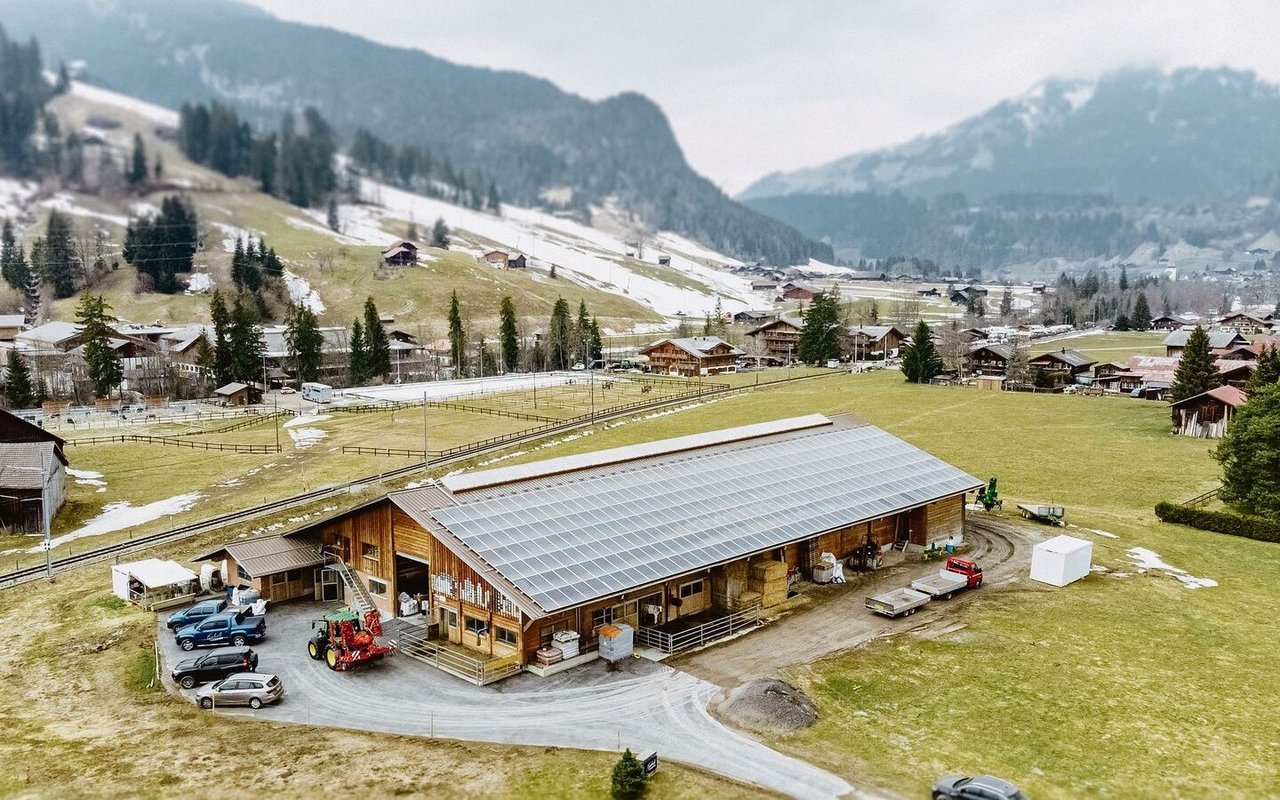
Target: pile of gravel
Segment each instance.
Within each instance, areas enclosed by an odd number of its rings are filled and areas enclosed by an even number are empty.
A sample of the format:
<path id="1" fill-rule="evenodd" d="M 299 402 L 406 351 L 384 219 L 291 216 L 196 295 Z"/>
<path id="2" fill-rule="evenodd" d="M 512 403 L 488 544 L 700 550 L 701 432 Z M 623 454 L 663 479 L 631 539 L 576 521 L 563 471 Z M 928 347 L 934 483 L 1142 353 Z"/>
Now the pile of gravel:
<path id="1" fill-rule="evenodd" d="M 816 705 L 802 691 L 782 680 L 774 678 L 757 678 L 733 690 L 721 706 L 720 711 L 731 723 L 746 729 L 765 732 L 784 732 L 798 730 L 812 726 L 818 719 Z"/>

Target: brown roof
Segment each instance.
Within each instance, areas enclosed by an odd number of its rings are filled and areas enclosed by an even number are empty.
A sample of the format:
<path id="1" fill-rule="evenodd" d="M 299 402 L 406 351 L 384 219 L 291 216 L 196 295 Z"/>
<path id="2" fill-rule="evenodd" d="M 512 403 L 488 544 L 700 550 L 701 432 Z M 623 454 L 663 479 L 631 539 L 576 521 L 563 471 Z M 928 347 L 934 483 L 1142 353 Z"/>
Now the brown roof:
<path id="1" fill-rule="evenodd" d="M 223 553 L 233 558 L 244 571 L 255 578 L 287 571 L 324 565 L 325 559 L 316 543 L 305 538 L 288 538 L 282 534 L 231 543 L 190 560 L 195 561 L 213 560 Z"/>
<path id="2" fill-rule="evenodd" d="M 21 443 L 0 443 L 0 487 L 11 489 L 41 489 L 47 481 L 49 476 L 56 471 L 58 461 L 65 462 L 53 442 L 23 442 Z"/>
<path id="3" fill-rule="evenodd" d="M 1173 407 L 1177 407 L 1203 401 L 1206 398 L 1212 398 L 1234 408 L 1239 408 L 1247 400 L 1247 396 L 1239 388 L 1232 386 L 1221 386 L 1171 404 Z"/>

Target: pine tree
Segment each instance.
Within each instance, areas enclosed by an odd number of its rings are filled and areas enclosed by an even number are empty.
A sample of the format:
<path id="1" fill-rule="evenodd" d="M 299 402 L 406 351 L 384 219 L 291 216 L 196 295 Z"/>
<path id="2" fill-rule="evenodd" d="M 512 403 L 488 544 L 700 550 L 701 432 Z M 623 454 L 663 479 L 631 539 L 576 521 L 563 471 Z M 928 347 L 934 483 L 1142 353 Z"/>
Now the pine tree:
<path id="1" fill-rule="evenodd" d="M 554 280 L 557 276 L 557 267 L 553 262 L 550 267 L 549 277 Z"/>
<path id="2" fill-rule="evenodd" d="M 563 370 L 569 366 L 572 350 L 573 328 L 569 306 L 567 302 L 563 297 L 559 297 L 553 306 L 547 337 L 547 354 L 548 368 L 552 370 Z"/>
<path id="3" fill-rule="evenodd" d="M 77 263 L 72 242 L 73 234 L 72 224 L 68 216 L 57 210 L 52 210 L 47 224 L 46 235 L 41 242 L 40 259 L 37 264 L 33 246 L 32 268 L 37 270 L 43 283 L 52 288 L 56 300 L 66 298 L 74 294 Z"/>
<path id="4" fill-rule="evenodd" d="M 501 202 L 499 197 L 497 188 L 495 183 L 490 181 L 486 204 L 488 210 L 496 214 L 501 214 Z"/>
<path id="5" fill-rule="evenodd" d="M 1268 347 L 1264 345 L 1256 361 L 1256 367 L 1248 385 L 1248 394 L 1253 395 L 1259 392 L 1263 388 L 1280 382 L 1280 350 L 1275 345 Z"/>
<path id="6" fill-rule="evenodd" d="M 1151 313 L 1148 300 L 1145 292 L 1140 292 L 1135 302 L 1130 319 L 1131 326 L 1134 330 L 1141 331 L 1149 330 L 1151 326 Z"/>
<path id="7" fill-rule="evenodd" d="M 572 328 L 573 345 L 572 350 L 575 361 L 585 365 L 590 362 L 589 353 L 589 344 L 591 320 L 584 300 L 580 300 L 577 316 Z"/>
<path id="8" fill-rule="evenodd" d="M 7 284 L 16 289 L 21 290 L 25 287 L 30 275 L 21 244 L 16 241 L 11 221 L 6 218 L 3 227 L 0 231 L 0 273 Z"/>
<path id="9" fill-rule="evenodd" d="M 4 388 L 5 400 L 10 409 L 27 409 L 36 406 L 36 393 L 33 388 L 31 374 L 25 360 L 17 350 L 10 350 L 7 361 L 7 378 Z"/>
<path id="10" fill-rule="evenodd" d="M 825 364 L 827 360 L 840 358 L 839 311 L 838 299 L 833 293 L 820 292 L 814 296 L 805 318 L 805 323 L 800 336 L 797 355 L 800 361 L 811 364 Z"/>
<path id="11" fill-rule="evenodd" d="M 436 248 L 445 249 L 449 249 L 451 243 L 450 230 L 442 216 L 435 221 L 432 232 L 431 246 Z"/>
<path id="12" fill-rule="evenodd" d="M 164 169 L 162 157 L 161 153 L 157 153 L 154 161 L 153 172 L 154 180 L 158 183 L 162 181 L 164 177 Z"/>
<path id="13" fill-rule="evenodd" d="M 232 381 L 232 351 L 230 339 L 230 334 L 232 321 L 231 316 L 220 293 L 215 290 L 212 295 L 210 302 L 210 311 L 214 334 L 213 348 L 215 353 L 214 370 L 215 382 L 220 386 Z"/>
<path id="14" fill-rule="evenodd" d="M 368 383 L 370 379 L 368 363 L 368 355 L 363 326 L 358 318 L 353 323 L 351 332 L 349 362 L 349 381 L 352 386 L 362 386 Z"/>
<path id="15" fill-rule="evenodd" d="M 603 358 L 603 339 L 600 327 L 594 315 L 591 320 L 589 342 L 589 356 L 592 362 L 601 361 Z"/>
<path id="16" fill-rule="evenodd" d="M 721 298 L 717 295 L 713 315 L 713 321 L 711 333 L 723 339 L 727 338 L 728 333 L 726 324 L 724 318 L 724 312 Z"/>
<path id="17" fill-rule="evenodd" d="M 340 223 L 337 204 L 334 198 L 330 197 L 327 208 L 327 225 L 331 231 L 339 232 Z"/>
<path id="18" fill-rule="evenodd" d="M 207 375 L 215 376 L 217 368 L 217 351 L 211 343 L 207 334 L 203 334 L 198 337 L 195 346 L 195 364 L 203 370 Z"/>
<path id="19" fill-rule="evenodd" d="M 140 134 L 135 133 L 133 141 L 133 149 L 129 168 L 126 174 L 127 183 L 132 188 L 138 188 L 147 180 L 148 172 L 144 142 Z"/>
<path id="20" fill-rule="evenodd" d="M 1220 385 L 1220 380 L 1215 360 L 1212 356 L 1208 334 L 1198 324 L 1188 337 L 1175 373 L 1171 393 L 1171 401 L 1175 402 L 1198 395 Z"/>
<path id="21" fill-rule="evenodd" d="M 1272 384 L 1252 393 L 1236 414 L 1213 455 L 1222 466 L 1223 484 L 1219 496 L 1225 502 L 1243 513 L 1274 519 L 1280 518 L 1280 385 Z"/>
<path id="22" fill-rule="evenodd" d="M 1121 292 L 1127 291 L 1129 288 L 1129 282 L 1127 274 L 1127 266 L 1123 264 L 1119 280 L 1118 287 Z"/>
<path id="23" fill-rule="evenodd" d="M 645 794 L 647 777 L 642 764 L 628 748 L 624 752 L 615 766 L 612 773 L 611 788 L 611 797 L 615 800 L 637 800 Z"/>
<path id="24" fill-rule="evenodd" d="M 1000 313 L 1001 317 L 1007 319 L 1012 316 L 1013 310 L 1013 299 L 1011 287 L 1005 286 L 1002 296 L 1000 307 Z"/>
<path id="25" fill-rule="evenodd" d="M 101 398 L 107 395 L 123 381 L 123 369 L 120 361 L 110 342 L 116 318 L 110 315 L 110 308 L 101 295 L 85 295 L 79 302 L 76 312 L 77 323 L 82 326 L 83 348 L 86 373 L 93 385 L 95 396 Z"/>
<path id="26" fill-rule="evenodd" d="M 366 301 L 363 314 L 364 328 L 369 374 L 373 377 L 386 377 L 390 372 L 392 367 L 389 340 L 383 328 L 380 317 L 371 295 Z"/>
<path id="27" fill-rule="evenodd" d="M 323 356 L 322 352 L 324 341 L 317 319 L 313 311 L 302 303 L 292 306 L 286 320 L 285 342 L 294 363 L 299 381 L 312 382 L 318 379 Z"/>
<path id="28" fill-rule="evenodd" d="M 253 308 L 242 303 L 242 299 L 238 295 L 232 309 L 228 336 L 230 352 L 230 380 L 246 383 L 261 379 L 263 366 L 262 357 L 265 347 L 257 323 L 257 318 Z"/>
<path id="29" fill-rule="evenodd" d="M 499 344 L 503 369 L 507 371 L 515 370 L 519 362 L 519 349 L 517 323 L 514 304 L 510 296 L 503 296 L 500 306 Z"/>
<path id="30" fill-rule="evenodd" d="M 1028 382 L 1031 372 L 1026 344 L 1019 340 L 1015 340 L 1012 345 L 1012 349 L 1006 368 L 1006 377 L 1010 384 L 1023 385 Z"/>
<path id="31" fill-rule="evenodd" d="M 931 331 L 924 321 L 920 320 L 916 326 L 911 343 L 904 349 L 901 368 L 906 380 L 913 383 L 926 383 L 943 369 L 943 364 L 934 344 Z"/>
<path id="32" fill-rule="evenodd" d="M 461 317 L 456 288 L 452 293 L 448 313 L 450 352 L 452 363 L 454 367 L 454 377 L 463 377 L 465 370 L 465 358 L 466 346 L 465 333 Z"/>

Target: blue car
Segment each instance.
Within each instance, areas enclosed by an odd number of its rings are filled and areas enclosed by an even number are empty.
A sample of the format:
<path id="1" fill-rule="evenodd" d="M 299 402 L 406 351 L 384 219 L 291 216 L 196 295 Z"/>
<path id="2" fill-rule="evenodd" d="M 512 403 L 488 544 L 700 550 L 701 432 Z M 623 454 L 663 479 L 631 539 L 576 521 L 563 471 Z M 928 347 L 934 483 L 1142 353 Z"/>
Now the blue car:
<path id="1" fill-rule="evenodd" d="M 226 599 L 220 598 L 203 601 L 170 615 L 166 623 L 169 629 L 175 632 L 182 628 L 198 623 L 209 617 L 227 610 L 229 605 Z"/>
<path id="2" fill-rule="evenodd" d="M 216 646 L 229 645 L 241 647 L 249 643 L 258 641 L 266 635 L 266 621 L 264 616 L 252 616 L 237 610 L 215 614 L 196 624 L 180 628 L 176 634 L 177 643 L 182 650 L 189 651 L 201 646 Z"/>

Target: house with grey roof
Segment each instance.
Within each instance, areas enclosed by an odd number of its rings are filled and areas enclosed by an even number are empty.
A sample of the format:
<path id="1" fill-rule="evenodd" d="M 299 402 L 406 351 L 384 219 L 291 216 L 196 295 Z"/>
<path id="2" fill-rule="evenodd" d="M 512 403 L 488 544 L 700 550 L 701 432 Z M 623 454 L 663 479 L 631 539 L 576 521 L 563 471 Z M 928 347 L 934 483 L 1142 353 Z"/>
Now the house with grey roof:
<path id="1" fill-rule="evenodd" d="M 650 371 L 658 374 L 689 377 L 714 375 L 737 371 L 737 358 L 746 355 L 743 351 L 716 336 L 699 336 L 695 337 L 671 338 L 661 340 L 639 351 L 649 359 Z"/>
<path id="2" fill-rule="evenodd" d="M 1212 330 L 1207 332 L 1211 349 L 1226 350 L 1236 346 L 1249 344 L 1249 340 L 1237 330 Z M 1190 335 L 1195 330 L 1182 329 L 1171 331 L 1162 342 L 1166 350 L 1166 356 L 1171 357 L 1180 356 Z"/>
<path id="3" fill-rule="evenodd" d="M 46 518 L 50 521 L 64 502 L 66 469 L 68 462 L 64 453 L 64 439 L 7 411 L 0 409 L 0 532 L 39 532 L 43 530 Z"/>

